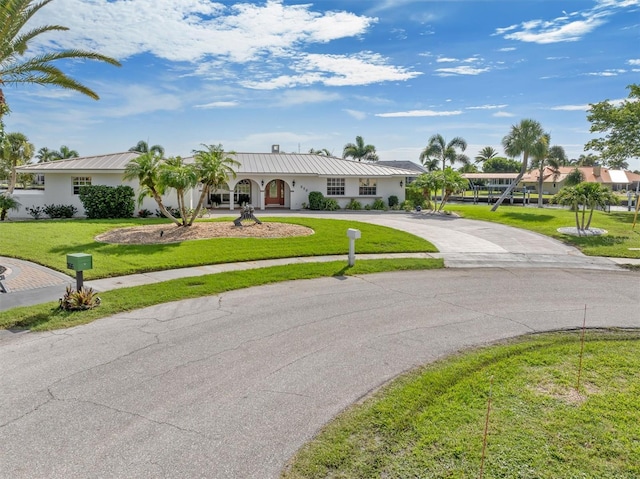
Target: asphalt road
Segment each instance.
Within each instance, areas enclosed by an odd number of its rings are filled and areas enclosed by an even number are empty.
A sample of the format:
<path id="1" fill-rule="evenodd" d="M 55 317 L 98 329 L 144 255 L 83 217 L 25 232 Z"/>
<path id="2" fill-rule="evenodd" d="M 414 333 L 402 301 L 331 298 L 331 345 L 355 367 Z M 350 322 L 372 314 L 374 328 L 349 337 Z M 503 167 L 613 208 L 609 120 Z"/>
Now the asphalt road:
<path id="1" fill-rule="evenodd" d="M 640 273 L 624 271 L 521 267 L 513 268 L 465 268 L 298 281 L 226 293 L 219 296 L 166 304 L 100 320 L 88 325 L 49 333 L 20 333 L 0 336 L 0 478 L 274 478 L 297 449 L 338 413 L 394 377 L 417 366 L 462 349 L 528 333 L 581 326 L 586 304 L 588 326 L 640 327 Z"/>

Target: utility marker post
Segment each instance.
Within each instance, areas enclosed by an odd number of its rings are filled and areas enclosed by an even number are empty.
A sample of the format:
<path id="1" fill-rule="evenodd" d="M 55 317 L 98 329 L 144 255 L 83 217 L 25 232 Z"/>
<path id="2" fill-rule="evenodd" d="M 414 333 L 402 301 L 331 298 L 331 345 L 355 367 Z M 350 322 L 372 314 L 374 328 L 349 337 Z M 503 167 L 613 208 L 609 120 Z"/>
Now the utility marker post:
<path id="1" fill-rule="evenodd" d="M 355 263 L 355 240 L 361 238 L 361 230 L 349 228 L 347 231 L 347 235 L 349 239 L 349 249 L 348 264 L 351 268 Z"/>

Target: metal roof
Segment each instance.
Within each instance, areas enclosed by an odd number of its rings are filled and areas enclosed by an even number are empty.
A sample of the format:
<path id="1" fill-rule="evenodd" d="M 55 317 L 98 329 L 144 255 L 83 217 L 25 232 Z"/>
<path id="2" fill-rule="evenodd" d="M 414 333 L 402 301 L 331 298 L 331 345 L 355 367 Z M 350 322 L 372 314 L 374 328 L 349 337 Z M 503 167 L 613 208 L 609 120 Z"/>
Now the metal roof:
<path id="1" fill-rule="evenodd" d="M 374 162 L 361 162 L 314 154 L 290 153 L 236 153 L 228 155 L 239 162 L 240 166 L 236 168 L 237 174 L 265 174 L 331 176 L 382 177 L 398 177 L 415 176 L 415 171 L 384 165 L 379 165 Z M 93 171 L 104 171 L 123 172 L 128 162 L 140 154 L 135 152 L 127 152 L 107 155 L 87 157 L 22 166 L 19 170 L 35 173 L 74 171 L 85 171 L 89 173 Z M 193 162 L 193 157 L 186 157 L 185 162 Z"/>
<path id="2" fill-rule="evenodd" d="M 123 171 L 128 163 L 133 159 L 141 155 L 139 152 L 127 152 L 104 155 L 83 157 L 33 164 L 23 166 L 18 168 L 21 171 L 26 171 L 34 173 L 62 172 L 69 171 Z"/>

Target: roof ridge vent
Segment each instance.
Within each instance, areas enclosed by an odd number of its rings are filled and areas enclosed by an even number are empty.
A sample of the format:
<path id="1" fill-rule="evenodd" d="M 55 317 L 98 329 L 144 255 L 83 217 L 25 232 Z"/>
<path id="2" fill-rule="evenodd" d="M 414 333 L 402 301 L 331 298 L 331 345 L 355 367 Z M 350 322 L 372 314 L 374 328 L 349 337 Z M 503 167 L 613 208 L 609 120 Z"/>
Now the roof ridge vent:
<path id="1" fill-rule="evenodd" d="M 271 148 L 271 153 L 280 153 L 280 145 L 278 144 L 273 144 Z"/>

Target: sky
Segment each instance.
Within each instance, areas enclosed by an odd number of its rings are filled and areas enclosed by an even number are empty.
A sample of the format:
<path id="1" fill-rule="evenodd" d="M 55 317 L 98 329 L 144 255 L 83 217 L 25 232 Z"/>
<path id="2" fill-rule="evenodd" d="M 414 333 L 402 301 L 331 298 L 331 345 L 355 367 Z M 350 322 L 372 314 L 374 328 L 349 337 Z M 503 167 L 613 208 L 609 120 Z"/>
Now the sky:
<path id="1" fill-rule="evenodd" d="M 227 152 L 270 152 L 274 143 L 287 153 L 327 148 L 335 157 L 358 136 L 376 147 L 380 160 L 408 160 L 417 162 L 431 135 L 440 134 L 448 141 L 458 135 L 468 142 L 467 155 L 472 158 L 486 145 L 504 153 L 500 142 L 513 125 L 526 118 L 536 119 L 551 136 L 551 144 L 564 147 L 570 159 L 579 157 L 591 135 L 586 117 L 590 103 L 627 98 L 629 84 L 640 83 L 640 0 L 446 0 L 262 0 L 258 1 L 160 0 L 53 0 L 31 19 L 29 27 L 47 24 L 63 25 L 70 29 L 41 35 L 31 45 L 31 53 L 72 48 L 96 51 L 120 60 L 121 67 L 90 61 L 57 63 L 63 71 L 100 94 L 98 102 L 73 91 L 41 86 L 5 85 L 3 89 L 12 112 L 5 119 L 7 130 L 25 133 L 37 149 L 65 145 L 85 156 L 126 151 L 140 140 L 164 146 L 167 155 L 188 156 L 203 144 L 221 144 Z M 631 169 L 640 169 L 640 159 L 630 160 Z"/>

